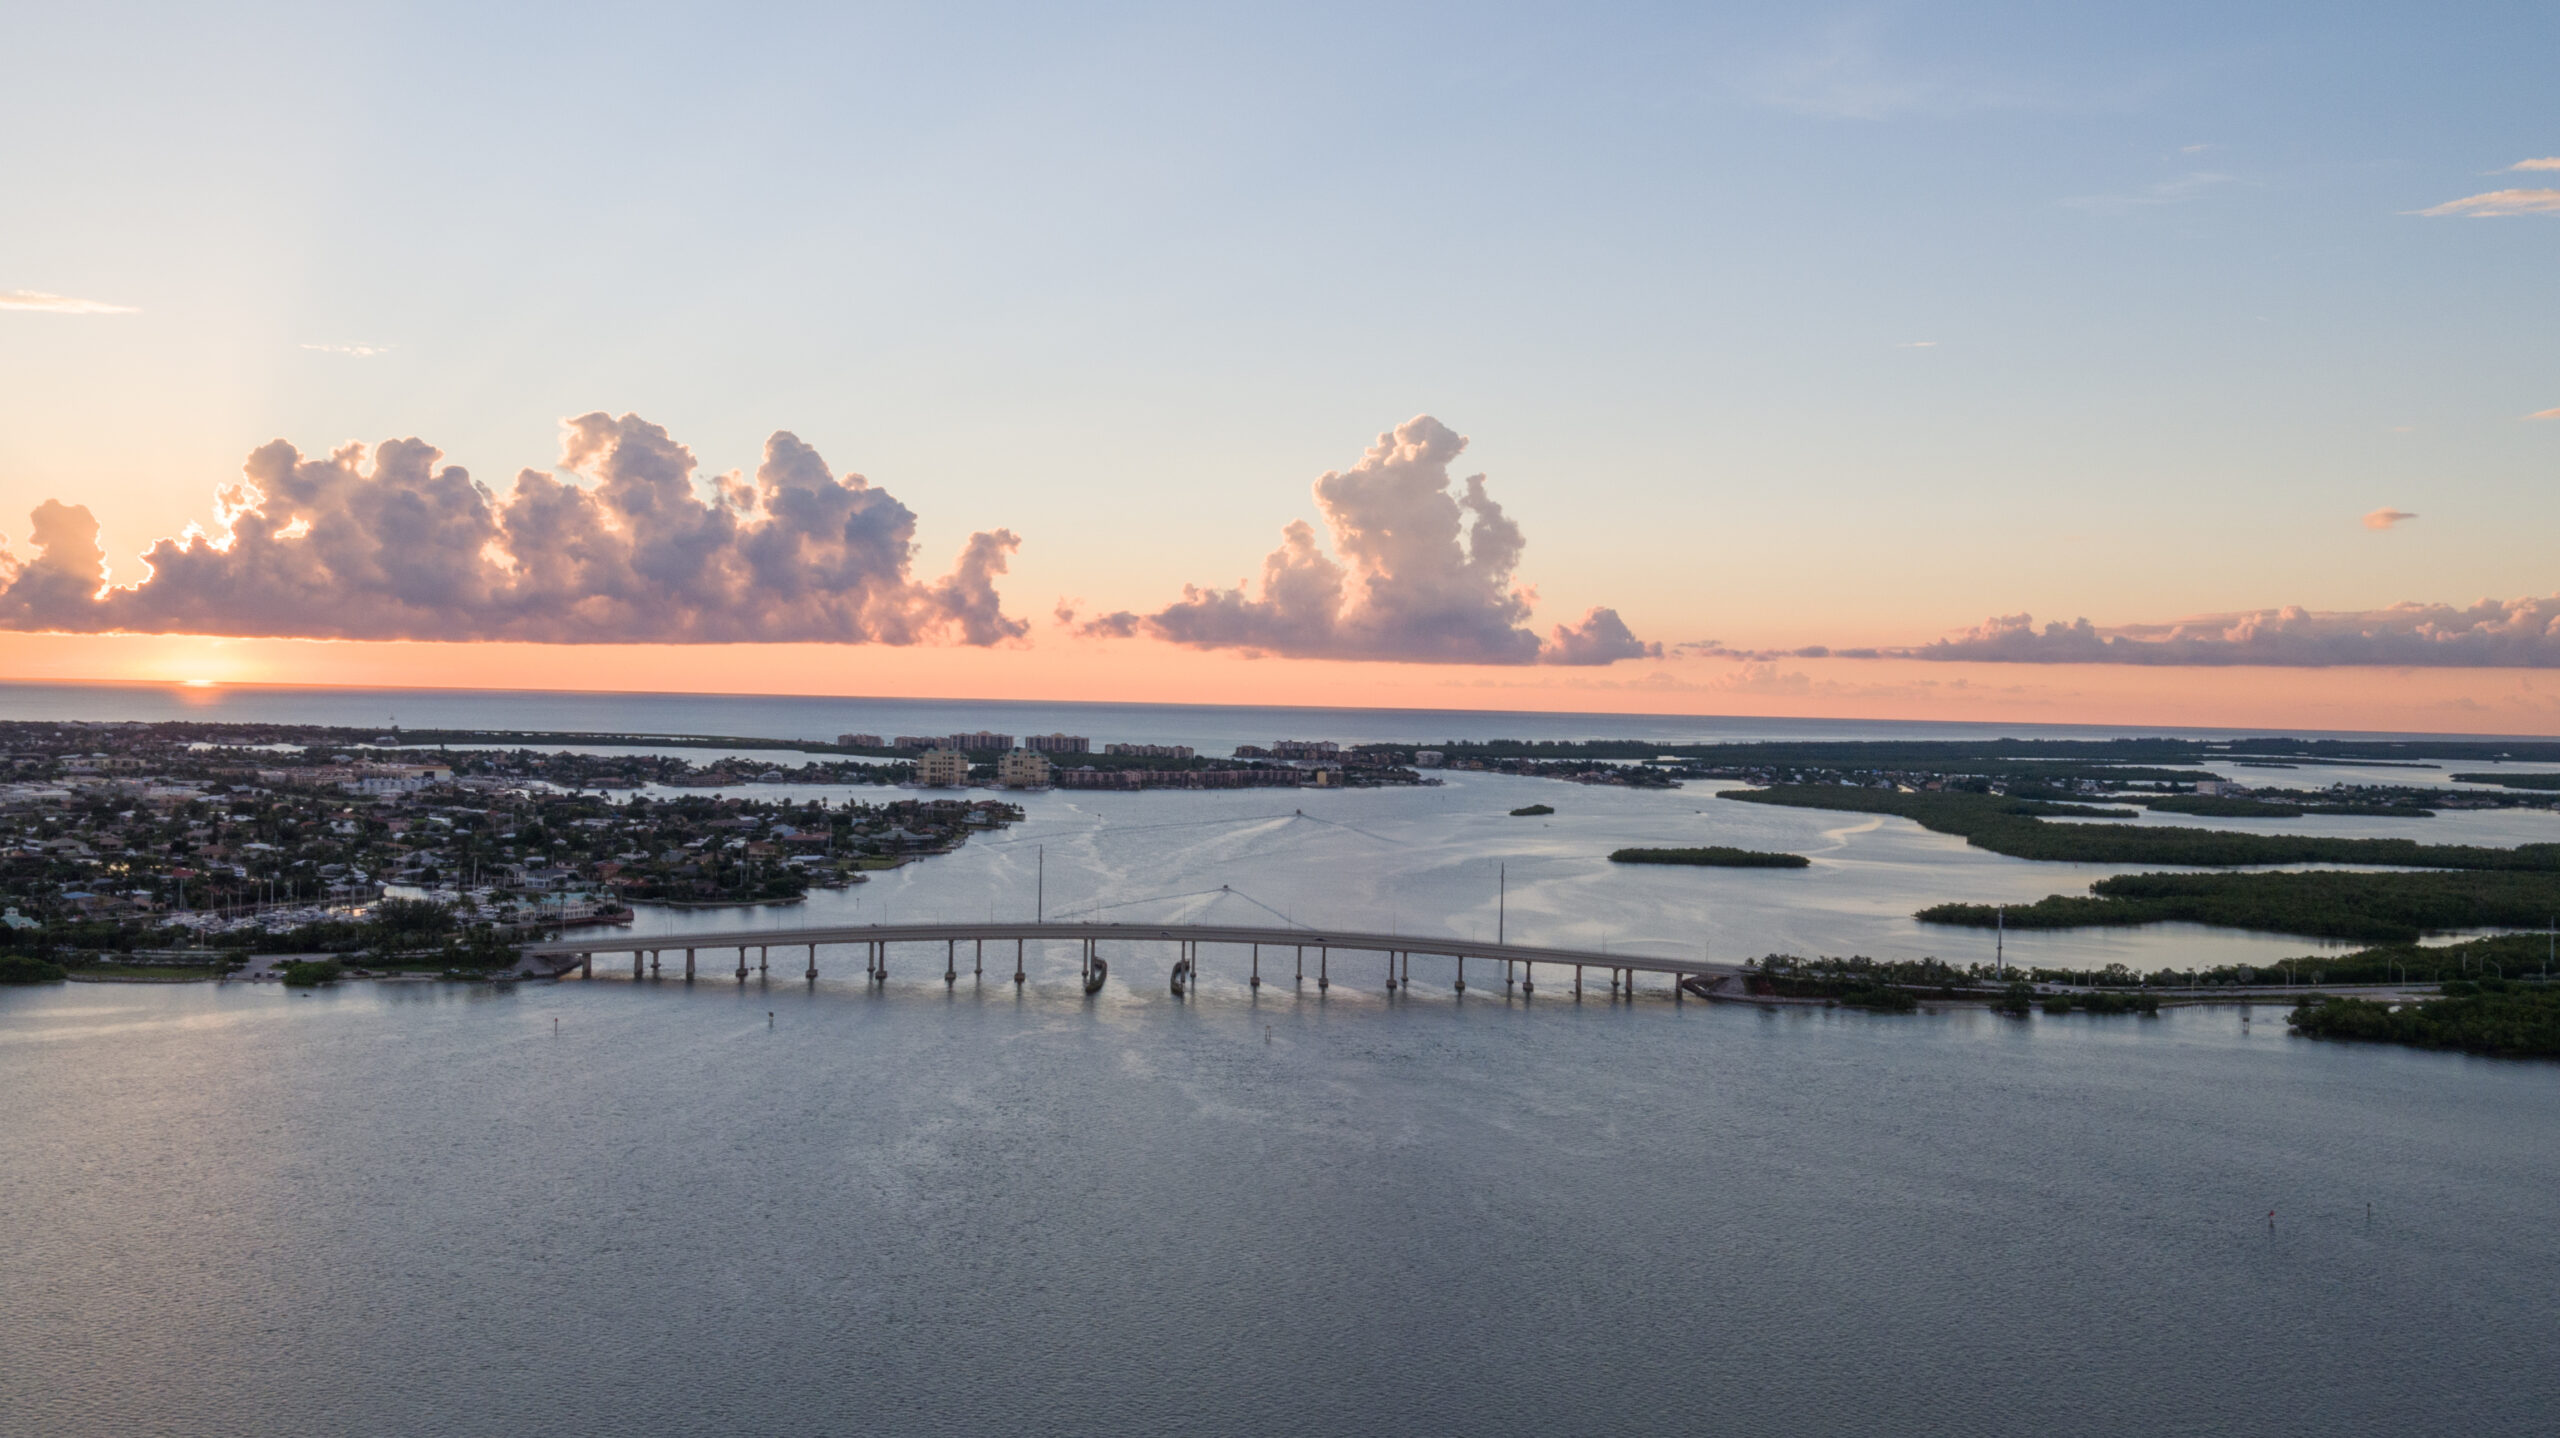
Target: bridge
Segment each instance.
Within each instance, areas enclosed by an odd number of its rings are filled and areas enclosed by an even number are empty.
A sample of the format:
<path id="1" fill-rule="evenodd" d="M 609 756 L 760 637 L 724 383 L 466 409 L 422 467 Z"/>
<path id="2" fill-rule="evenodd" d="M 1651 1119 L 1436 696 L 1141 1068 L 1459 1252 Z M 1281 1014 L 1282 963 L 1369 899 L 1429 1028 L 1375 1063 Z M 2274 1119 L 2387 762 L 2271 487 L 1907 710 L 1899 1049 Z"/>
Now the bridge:
<path id="1" fill-rule="evenodd" d="M 860 947 L 868 982 L 887 983 L 893 947 L 942 947 L 947 985 L 957 984 L 961 943 L 971 944 L 971 978 L 983 981 L 987 944 L 1013 944 L 1014 984 L 1026 982 L 1025 949 L 1031 943 L 1074 942 L 1080 946 L 1082 980 L 1088 994 L 1100 991 L 1110 970 L 1102 945 L 1174 944 L 1178 953 L 1168 978 L 1174 995 L 1183 996 L 1203 973 L 1203 948 L 1214 945 L 1234 952 L 1252 989 L 1262 986 L 1265 950 L 1283 951 L 1292 980 L 1304 981 L 1311 952 L 1318 990 L 1330 988 L 1331 955 L 1338 951 L 1384 958 L 1384 984 L 1389 993 L 1411 985 L 1410 960 L 1415 953 L 1455 960 L 1455 990 L 1465 991 L 1467 961 L 1496 965 L 1505 990 L 1533 996 L 1539 967 L 1558 977 L 1570 970 L 1570 994 L 1581 998 L 1587 970 L 1606 973 L 1612 995 L 1635 996 L 1639 974 L 1665 978 L 1671 995 L 1707 997 L 1722 981 L 1739 979 L 1740 967 L 1695 959 L 1354 930 L 1216 924 L 1043 921 L 877 924 L 706 932 L 674 935 L 563 938 L 522 946 L 526 961 L 557 976 L 575 969 L 592 978 L 597 957 L 628 955 L 635 980 L 659 974 L 664 956 L 682 954 L 682 979 L 695 981 L 701 956 L 735 953 L 734 978 L 768 977 L 774 949 L 794 958 L 805 949 L 804 979 L 817 979 L 821 949 Z"/>

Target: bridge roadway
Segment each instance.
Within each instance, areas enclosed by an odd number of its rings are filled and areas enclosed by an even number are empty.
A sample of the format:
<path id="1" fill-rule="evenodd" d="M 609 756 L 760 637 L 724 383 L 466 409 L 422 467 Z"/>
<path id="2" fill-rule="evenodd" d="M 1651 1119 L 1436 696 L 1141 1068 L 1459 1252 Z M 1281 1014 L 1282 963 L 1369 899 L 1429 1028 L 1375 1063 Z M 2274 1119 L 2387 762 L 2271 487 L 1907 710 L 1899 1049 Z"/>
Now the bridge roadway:
<path id="1" fill-rule="evenodd" d="M 1389 991 L 1411 983 L 1410 957 L 1417 953 L 1456 960 L 1456 987 L 1463 992 L 1468 959 L 1499 964 L 1506 991 L 1515 979 L 1533 993 L 1536 966 L 1571 969 L 1576 996 L 1586 969 L 1605 970 L 1614 994 L 1622 982 L 1632 996 L 1638 973 L 1668 976 L 1675 998 L 1684 990 L 1702 997 L 1720 981 L 1738 977 L 1740 967 L 1697 959 L 1366 931 L 1269 926 L 1044 921 L 878 924 L 645 935 L 591 934 L 524 945 L 525 960 L 558 975 L 576 967 L 591 977 L 596 955 L 630 954 L 634 978 L 657 972 L 661 955 L 683 953 L 683 978 L 695 979 L 697 953 L 736 951 L 735 977 L 742 983 L 750 971 L 749 952 L 756 954 L 753 972 L 767 975 L 772 949 L 806 950 L 805 978 L 816 979 L 821 947 L 856 945 L 864 948 L 867 979 L 886 982 L 890 945 L 944 944 L 947 982 L 957 982 L 959 943 L 972 943 L 972 975 L 982 976 L 986 942 L 1014 942 L 1017 984 L 1025 982 L 1024 947 L 1031 942 L 1068 941 L 1080 943 L 1087 991 L 1098 989 L 1109 966 L 1099 953 L 1101 943 L 1174 943 L 1179 951 L 1171 978 L 1177 995 L 1199 971 L 1202 944 L 1249 949 L 1249 983 L 1260 986 L 1263 949 L 1286 950 L 1303 979 L 1308 951 L 1315 952 L 1318 987 L 1329 987 L 1330 953 L 1335 950 L 1386 955 Z"/>

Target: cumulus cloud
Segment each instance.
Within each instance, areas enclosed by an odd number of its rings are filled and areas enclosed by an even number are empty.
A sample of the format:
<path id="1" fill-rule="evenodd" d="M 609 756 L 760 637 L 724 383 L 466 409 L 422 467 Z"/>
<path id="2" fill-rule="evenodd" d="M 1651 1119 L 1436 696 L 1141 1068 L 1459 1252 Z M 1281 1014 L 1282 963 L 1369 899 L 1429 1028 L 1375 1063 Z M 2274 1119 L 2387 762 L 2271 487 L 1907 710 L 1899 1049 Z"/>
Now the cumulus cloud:
<path id="1" fill-rule="evenodd" d="M 1614 609 L 1606 607 L 1592 607 L 1578 626 L 1555 625 L 1540 655 L 1541 663 L 1590 666 L 1610 664 L 1622 659 L 1663 658 L 1663 645 L 1638 640 Z"/>
<path id="2" fill-rule="evenodd" d="M 1613 610 L 1596 607 L 1576 626 L 1558 626 L 1545 644 L 1526 624 L 1534 595 L 1512 581 L 1526 539 L 1489 493 L 1481 474 L 1453 483 L 1450 468 L 1468 441 L 1426 414 L 1383 434 L 1351 469 L 1326 473 L 1314 483 L 1314 498 L 1331 536 L 1331 554 L 1305 520 L 1289 522 L 1252 591 L 1185 586 L 1183 599 L 1150 615 L 1111 614 L 1086 623 L 1085 634 L 1114 635 L 1144 631 L 1176 643 L 1298 657 L 1490 664 L 1600 664 L 1662 652 L 1634 638 Z"/>
<path id="3" fill-rule="evenodd" d="M 1948 661 L 2206 666 L 2210 665 L 2560 668 L 2560 595 L 2500 601 L 2486 600 L 2467 606 L 2405 603 L 2374 611 L 2316 612 L 2294 607 L 2100 630 L 2085 619 L 2037 627 L 2029 614 L 1995 617 L 1960 634 L 1919 648 L 1879 651 L 1885 656 Z"/>
<path id="4" fill-rule="evenodd" d="M 66 314 L 128 314 L 137 312 L 133 307 L 31 290 L 0 290 L 0 310 L 10 310 Z"/>
<path id="5" fill-rule="evenodd" d="M 2560 419 L 2560 406 L 2533 413 L 2526 418 L 2533 420 L 2539 420 Z"/>
<path id="6" fill-rule="evenodd" d="M 2508 188 L 2465 197 L 2414 212 L 2429 217 L 2460 216 L 2480 218 L 2535 214 L 2560 214 L 2560 189 L 2540 188 Z"/>
<path id="7" fill-rule="evenodd" d="M 2389 507 L 2382 507 L 2363 515 L 2362 521 L 2365 527 L 2375 530 L 2387 530 L 2400 523 L 2419 517 L 2416 513 L 2404 511 Z"/>
<path id="8" fill-rule="evenodd" d="M 2543 157 L 2523 160 L 2509 167 L 2511 172 L 2560 171 L 2560 157 Z"/>
<path id="9" fill-rule="evenodd" d="M 252 453 L 242 483 L 220 491 L 211 533 L 190 529 L 149 549 L 141 581 L 110 588 L 96 521 L 85 506 L 48 501 L 33 513 L 32 559 L 0 552 L 0 629 L 81 632 L 160 632 L 378 640 L 516 640 L 563 643 L 872 642 L 904 644 L 943 639 L 984 646 L 1020 636 L 1028 625 L 1004 614 L 994 585 L 1019 541 L 1006 529 L 973 534 L 949 575 L 927 583 L 913 579 L 915 514 L 856 473 L 836 480 L 817 452 L 786 431 L 772 435 L 753 479 L 732 472 L 701 482 L 693 453 L 638 415 L 592 413 L 565 424 L 561 476 L 526 469 L 503 500 L 414 437 L 309 458 L 281 439 Z"/>

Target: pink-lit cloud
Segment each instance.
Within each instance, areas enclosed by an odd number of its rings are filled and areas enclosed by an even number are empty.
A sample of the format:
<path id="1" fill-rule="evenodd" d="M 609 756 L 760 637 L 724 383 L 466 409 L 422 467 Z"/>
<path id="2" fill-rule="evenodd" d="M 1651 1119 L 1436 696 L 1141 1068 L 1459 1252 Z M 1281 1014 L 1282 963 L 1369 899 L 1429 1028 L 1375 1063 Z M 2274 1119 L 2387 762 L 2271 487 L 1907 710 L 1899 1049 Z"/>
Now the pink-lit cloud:
<path id="1" fill-rule="evenodd" d="M 2536 214 L 2560 214 L 2560 189 L 2542 188 L 2508 188 L 2460 198 L 2418 211 L 2419 215 L 2435 217 L 2454 216 L 2484 218 Z"/>
<path id="2" fill-rule="evenodd" d="M 1578 624 L 1556 627 L 1545 642 L 1527 625 L 1534 596 L 1512 580 L 1526 538 L 1489 493 L 1482 474 L 1452 482 L 1451 467 L 1468 441 L 1426 414 L 1383 434 L 1353 467 L 1323 474 L 1314 484 L 1314 498 L 1330 534 L 1331 553 L 1305 520 L 1290 521 L 1252 589 L 1186 586 L 1183 599 L 1152 614 L 1113 613 L 1085 623 L 1081 632 L 1102 637 L 1144 632 L 1178 644 L 1298 657 L 1438 663 L 1604 665 L 1620 659 L 1661 656 L 1661 646 L 1636 639 L 1612 608 L 1592 608 Z"/>
<path id="3" fill-rule="evenodd" d="M 32 290 L 0 290 L 0 311 L 17 311 L 62 314 L 129 314 L 137 312 L 134 307 Z"/>
<path id="4" fill-rule="evenodd" d="M 818 453 L 786 431 L 773 434 L 752 479 L 733 472 L 702 482 L 692 452 L 639 416 L 596 413 L 566 423 L 561 467 L 571 478 L 526 469 L 503 500 L 416 438 L 308 458 L 280 439 L 251 454 L 243 483 L 220 491 L 213 529 L 156 542 L 140 582 L 110 588 L 97 523 L 86 507 L 48 501 L 33 513 L 33 558 L 0 554 L 0 628 L 90 633 L 111 631 L 380 640 L 519 640 L 556 643 L 1001 642 L 1024 634 L 1028 625 L 1005 615 L 994 585 L 1019 541 L 1001 528 L 972 535 L 949 575 L 926 583 L 913 578 L 915 514 L 858 474 L 835 479 Z"/>
<path id="5" fill-rule="evenodd" d="M 1994 617 L 1957 635 L 1915 648 L 1837 652 L 1843 657 L 1897 657 L 1944 661 L 2204 666 L 2522 668 L 2560 668 L 2560 595 L 2453 605 L 2404 603 L 2372 611 L 2318 612 L 2292 607 L 2101 630 L 2085 619 L 2036 626 L 2029 614 Z"/>
<path id="6" fill-rule="evenodd" d="M 2370 530 L 2388 530 L 2401 523 L 2420 517 L 2413 512 L 2403 511 L 2388 506 L 2371 511 L 2362 517 L 2362 523 Z"/>

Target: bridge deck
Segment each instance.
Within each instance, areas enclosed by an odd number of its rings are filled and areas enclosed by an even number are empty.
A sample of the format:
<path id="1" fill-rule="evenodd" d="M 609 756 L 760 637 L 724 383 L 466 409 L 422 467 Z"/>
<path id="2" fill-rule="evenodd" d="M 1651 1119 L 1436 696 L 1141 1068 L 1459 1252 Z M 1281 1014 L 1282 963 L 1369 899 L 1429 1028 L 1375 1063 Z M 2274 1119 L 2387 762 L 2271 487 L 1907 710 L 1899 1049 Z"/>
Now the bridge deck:
<path id="1" fill-rule="evenodd" d="M 646 935 L 596 934 L 523 945 L 527 958 L 570 959 L 578 956 L 862 944 L 992 940 L 1142 942 L 1165 942 L 1382 952 L 1599 968 L 1619 968 L 1678 975 L 1720 976 L 1741 973 L 1739 966 L 1691 958 L 1467 940 L 1454 937 L 1273 926 L 1046 921 L 850 925 Z"/>

